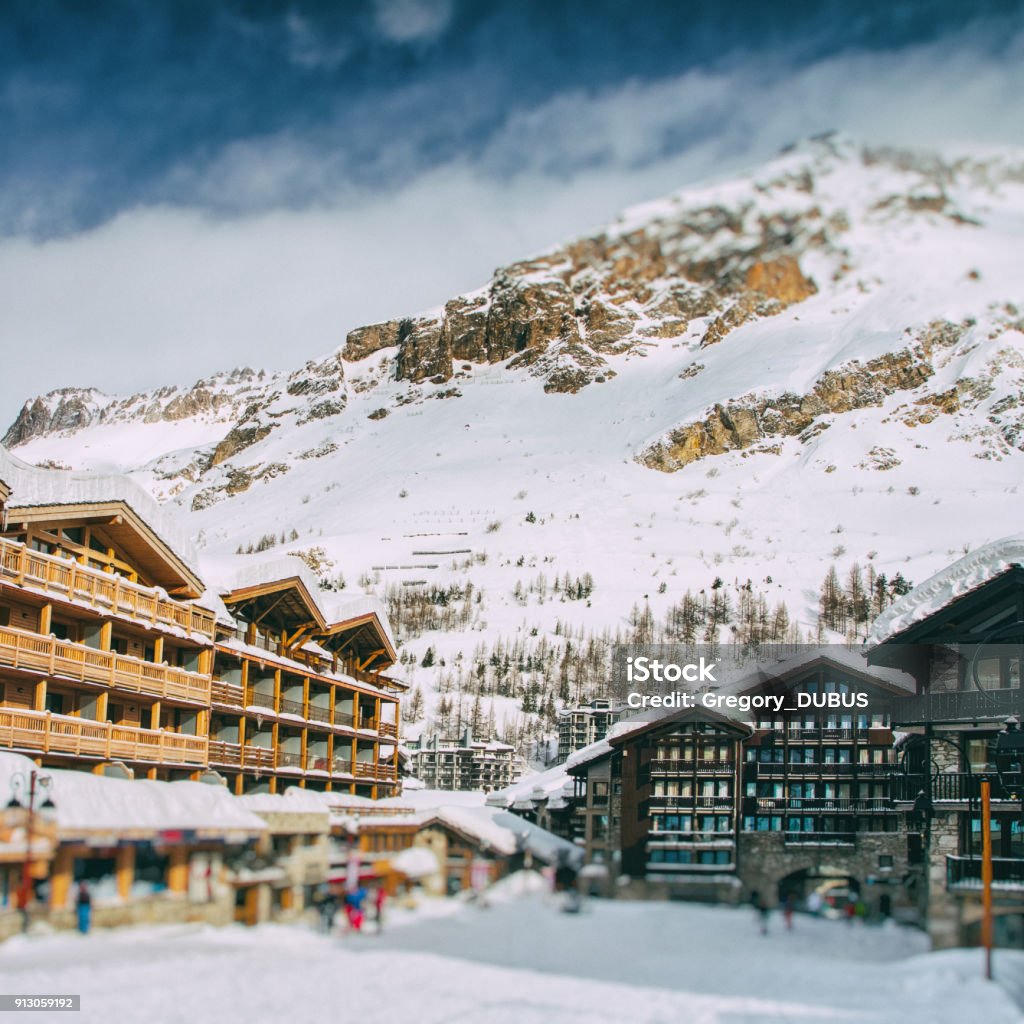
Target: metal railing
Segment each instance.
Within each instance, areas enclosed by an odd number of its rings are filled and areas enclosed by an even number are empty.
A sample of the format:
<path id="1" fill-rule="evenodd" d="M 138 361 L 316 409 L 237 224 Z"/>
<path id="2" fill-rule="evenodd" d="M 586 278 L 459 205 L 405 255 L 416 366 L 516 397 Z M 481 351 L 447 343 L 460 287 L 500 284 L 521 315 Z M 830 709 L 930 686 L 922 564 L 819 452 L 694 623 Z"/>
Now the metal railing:
<path id="1" fill-rule="evenodd" d="M 989 778 L 991 799 L 1019 801 L 1024 794 L 1019 773 L 1004 776 L 1002 781 L 994 774 L 988 775 L 980 771 L 976 773 L 958 772 L 933 772 L 930 778 L 930 796 L 933 801 L 952 801 L 975 802 L 980 801 L 982 778 Z M 890 791 L 893 799 L 907 802 L 915 800 L 922 791 L 929 792 L 929 781 L 923 774 L 897 775 L 893 777 Z"/>
<path id="2" fill-rule="evenodd" d="M 727 775 L 732 773 L 735 769 L 735 763 L 730 761 L 663 759 L 651 759 L 650 766 L 651 771 L 659 773 L 700 774 L 718 774 Z"/>
<path id="3" fill-rule="evenodd" d="M 948 887 L 981 888 L 982 882 L 981 874 L 982 862 L 981 857 L 972 857 L 947 855 L 946 862 Z M 1024 888 L 1024 858 L 1012 858 L 992 857 L 992 880 L 994 886 L 1019 887 Z"/>
<path id="4" fill-rule="evenodd" d="M 895 725 L 924 724 L 935 722 L 955 722 L 996 721 L 1001 724 L 1008 716 L 1024 717 L 1024 689 L 974 690 L 928 693 L 915 696 L 895 698 L 892 703 L 892 719 Z"/>

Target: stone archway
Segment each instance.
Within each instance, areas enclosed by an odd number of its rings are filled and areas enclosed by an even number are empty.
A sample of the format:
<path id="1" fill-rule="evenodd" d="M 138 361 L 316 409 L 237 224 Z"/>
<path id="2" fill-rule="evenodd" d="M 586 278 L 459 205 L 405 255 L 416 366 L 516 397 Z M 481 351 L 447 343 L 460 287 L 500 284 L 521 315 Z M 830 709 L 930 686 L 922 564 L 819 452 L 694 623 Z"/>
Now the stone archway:
<path id="1" fill-rule="evenodd" d="M 841 867 L 822 864 L 794 870 L 780 878 L 777 884 L 777 900 L 783 905 L 791 894 L 798 906 L 804 906 L 812 892 L 817 892 L 821 897 L 824 906 L 844 904 L 850 898 L 859 896 L 861 889 L 861 882 Z"/>

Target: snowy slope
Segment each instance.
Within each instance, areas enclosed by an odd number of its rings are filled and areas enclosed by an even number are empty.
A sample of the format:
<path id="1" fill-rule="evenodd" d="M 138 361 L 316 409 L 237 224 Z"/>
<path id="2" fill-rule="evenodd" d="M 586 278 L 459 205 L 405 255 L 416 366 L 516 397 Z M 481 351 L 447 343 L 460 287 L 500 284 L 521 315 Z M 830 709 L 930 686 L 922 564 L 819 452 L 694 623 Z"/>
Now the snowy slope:
<path id="1" fill-rule="evenodd" d="M 274 543 L 274 553 L 301 550 L 330 585 L 375 590 L 418 583 L 475 587 L 459 623 L 419 636 L 397 624 L 417 664 L 431 645 L 438 659 L 430 669 L 407 663 L 404 674 L 432 691 L 461 654 L 465 668 L 479 644 L 535 636 L 561 643 L 567 631 L 627 630 L 631 608 L 648 602 L 657 619 L 689 589 L 752 582 L 771 602 L 784 601 L 804 632 L 814 629 L 819 584 L 831 563 L 843 574 L 854 562 L 920 580 L 968 550 L 1016 530 L 1024 425 L 1019 399 L 1024 373 L 1024 155 L 1010 152 L 960 158 L 864 151 L 848 139 L 803 144 L 750 176 L 639 206 L 598 235 L 500 271 L 490 287 L 412 320 L 355 331 L 344 349 L 284 375 L 224 374 L 181 394 L 170 389 L 117 400 L 89 393 L 84 425 L 67 426 L 50 397 L 14 432 L 16 454 L 30 462 L 128 472 L 159 499 L 179 505 L 208 564 L 227 571 L 240 548 Z M 526 297 L 514 323 L 524 349 L 509 358 L 493 341 L 509 294 Z M 460 357 L 456 311 L 480 312 L 479 359 Z M 552 588 L 565 575 L 594 577 L 589 598 L 567 600 Z M 498 718 L 518 704 L 497 696 Z"/>

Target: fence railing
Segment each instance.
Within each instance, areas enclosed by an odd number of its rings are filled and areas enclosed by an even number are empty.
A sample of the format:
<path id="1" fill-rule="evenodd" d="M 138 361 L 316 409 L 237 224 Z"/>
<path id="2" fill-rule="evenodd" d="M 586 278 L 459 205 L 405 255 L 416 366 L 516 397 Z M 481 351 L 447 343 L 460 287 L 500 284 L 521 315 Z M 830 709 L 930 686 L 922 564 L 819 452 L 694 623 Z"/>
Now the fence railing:
<path id="1" fill-rule="evenodd" d="M 215 617 L 213 612 L 187 602 L 177 602 L 162 596 L 156 590 L 132 582 L 122 577 L 67 559 L 34 551 L 17 542 L 0 538 L 0 575 L 34 587 L 59 598 L 85 602 L 98 610 L 126 616 L 152 626 L 186 630 L 212 640 L 215 632 Z"/>
<path id="2" fill-rule="evenodd" d="M 0 627 L 0 665 L 44 673 L 49 676 L 108 685 L 114 688 L 165 698 L 207 704 L 210 698 L 210 677 L 162 664 L 158 664 L 73 642 L 9 627 Z"/>
<path id="3" fill-rule="evenodd" d="M 147 729 L 43 712 L 0 708 L 0 746 L 47 753 L 52 752 L 88 757 L 169 764 L 207 765 L 208 761 L 208 741 L 206 737 L 171 732 L 163 729 Z"/>

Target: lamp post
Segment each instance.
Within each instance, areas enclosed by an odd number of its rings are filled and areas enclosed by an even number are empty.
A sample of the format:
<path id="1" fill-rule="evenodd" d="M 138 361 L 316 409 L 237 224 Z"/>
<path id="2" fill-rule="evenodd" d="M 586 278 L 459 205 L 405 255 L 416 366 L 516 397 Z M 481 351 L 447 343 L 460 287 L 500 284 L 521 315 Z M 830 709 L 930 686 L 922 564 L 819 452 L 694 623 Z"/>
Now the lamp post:
<path id="1" fill-rule="evenodd" d="M 49 775 L 34 770 L 14 772 L 10 778 L 11 797 L 7 807 L 11 810 L 26 810 L 25 837 L 25 853 L 22 865 L 21 880 L 18 895 L 18 902 L 22 917 L 22 931 L 27 933 L 29 926 L 29 910 L 32 893 L 31 867 L 32 863 L 32 846 L 35 829 L 37 792 L 43 792 L 44 798 L 38 809 L 38 813 L 45 818 L 50 818 L 56 808 L 48 793 L 52 781 Z M 27 796 L 27 803 L 22 803 L 21 795 Z"/>

